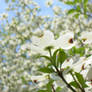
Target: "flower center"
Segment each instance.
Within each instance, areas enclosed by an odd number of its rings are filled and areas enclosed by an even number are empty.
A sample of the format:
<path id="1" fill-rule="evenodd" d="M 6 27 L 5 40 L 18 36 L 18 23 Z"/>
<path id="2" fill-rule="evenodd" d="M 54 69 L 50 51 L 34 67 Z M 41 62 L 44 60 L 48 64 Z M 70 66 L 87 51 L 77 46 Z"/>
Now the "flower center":
<path id="1" fill-rule="evenodd" d="M 37 80 L 33 80 L 34 83 L 37 83 Z"/>
<path id="2" fill-rule="evenodd" d="M 70 38 L 68 42 L 72 44 L 73 42 L 73 38 Z"/>
<path id="3" fill-rule="evenodd" d="M 84 38 L 82 39 L 84 43 L 87 39 L 85 38 Z"/>

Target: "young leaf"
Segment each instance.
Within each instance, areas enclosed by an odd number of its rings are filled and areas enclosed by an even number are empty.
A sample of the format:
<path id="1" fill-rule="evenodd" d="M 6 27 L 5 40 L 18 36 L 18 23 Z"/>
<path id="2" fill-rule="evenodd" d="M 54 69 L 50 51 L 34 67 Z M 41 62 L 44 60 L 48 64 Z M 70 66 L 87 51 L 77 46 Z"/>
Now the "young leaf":
<path id="1" fill-rule="evenodd" d="M 50 80 L 46 85 L 46 90 L 40 90 L 37 92 L 52 92 L 52 87 L 54 80 Z"/>
<path id="2" fill-rule="evenodd" d="M 87 6 L 88 0 L 84 0 L 83 4 L 84 12 L 85 16 L 87 11 Z"/>
<path id="3" fill-rule="evenodd" d="M 53 73 L 55 71 L 51 68 L 45 67 L 39 69 L 40 72 L 49 73 Z"/>
<path id="4" fill-rule="evenodd" d="M 81 11 L 81 9 L 79 5 L 77 5 L 76 11 L 79 12 Z"/>
<path id="5" fill-rule="evenodd" d="M 62 64 L 65 60 L 66 60 L 68 56 L 67 55 L 63 49 L 60 49 L 58 55 L 57 62 L 60 62 L 61 66 Z"/>
<path id="6" fill-rule="evenodd" d="M 78 18 L 80 14 L 78 13 L 73 16 L 78 19 Z"/>
<path id="7" fill-rule="evenodd" d="M 82 3 L 82 0 L 78 0 L 79 3 Z"/>
<path id="8" fill-rule="evenodd" d="M 40 90 L 37 92 L 47 92 L 47 90 Z"/>
<path id="9" fill-rule="evenodd" d="M 88 16 L 88 15 L 84 14 L 84 16 L 87 20 Z"/>
<path id="10" fill-rule="evenodd" d="M 74 0 L 74 3 L 77 4 L 78 2 L 78 0 Z"/>
<path id="11" fill-rule="evenodd" d="M 52 92 L 52 87 L 54 80 L 50 80 L 47 84 L 46 87 L 48 91 L 46 92 Z"/>
<path id="12" fill-rule="evenodd" d="M 65 4 L 71 5 L 75 4 L 71 1 L 66 1 Z"/>
<path id="13" fill-rule="evenodd" d="M 12 0 L 12 2 L 15 2 L 17 0 Z"/>
<path id="14" fill-rule="evenodd" d="M 70 85 L 76 88 L 78 88 L 78 84 L 74 81 L 73 81 L 69 83 Z"/>
<path id="15" fill-rule="evenodd" d="M 57 55 L 59 51 L 59 49 L 57 49 L 53 54 L 53 63 L 57 66 L 58 66 L 57 63 Z"/>
<path id="16" fill-rule="evenodd" d="M 85 53 L 85 48 L 83 47 L 79 47 L 81 48 L 77 48 L 76 52 L 78 53 L 76 54 L 80 54 L 78 55 L 83 56 Z"/>
<path id="17" fill-rule="evenodd" d="M 52 62 L 51 58 L 47 56 L 41 55 L 43 56 L 39 56 L 39 58 L 42 57 Z"/>
<path id="18" fill-rule="evenodd" d="M 78 48 L 74 47 L 68 51 L 70 55 L 74 56 L 76 54 L 80 54 L 78 55 L 83 56 L 85 53 L 85 48 L 83 47 Z"/>
<path id="19" fill-rule="evenodd" d="M 75 46 L 73 47 L 68 51 L 70 55 L 74 56 L 76 53 L 76 47 Z"/>
<path id="20" fill-rule="evenodd" d="M 57 87 L 56 90 L 56 92 L 61 92 L 62 88 L 61 87 Z"/>
<path id="21" fill-rule="evenodd" d="M 78 81 L 81 85 L 83 88 L 89 87 L 85 84 L 85 81 L 82 75 L 82 74 L 75 72 L 75 75 Z"/>
<path id="22" fill-rule="evenodd" d="M 22 76 L 21 79 L 24 84 L 28 84 L 28 82 L 24 79 L 26 78 Z"/>
<path id="23" fill-rule="evenodd" d="M 68 14 L 73 14 L 71 13 L 77 12 L 75 9 L 70 9 L 68 12 Z"/>
<path id="24" fill-rule="evenodd" d="M 59 50 L 58 48 L 53 54 L 53 58 L 55 62 L 56 60 L 57 54 Z"/>
<path id="25" fill-rule="evenodd" d="M 78 2 L 76 2 L 77 0 L 73 1 L 67 1 L 64 3 L 70 5 L 74 5 Z"/>
<path id="26" fill-rule="evenodd" d="M 84 2 L 84 5 L 87 5 L 88 1 L 89 0 L 84 0 L 83 4 Z"/>

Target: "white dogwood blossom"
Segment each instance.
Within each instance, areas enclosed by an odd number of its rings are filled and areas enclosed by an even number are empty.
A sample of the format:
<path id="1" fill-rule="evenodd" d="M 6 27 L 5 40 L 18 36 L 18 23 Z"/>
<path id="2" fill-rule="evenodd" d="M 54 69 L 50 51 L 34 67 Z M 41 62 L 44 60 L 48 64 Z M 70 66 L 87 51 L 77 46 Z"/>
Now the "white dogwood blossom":
<path id="1" fill-rule="evenodd" d="M 46 3 L 47 7 L 49 7 L 53 5 L 54 0 L 47 0 Z"/>
<path id="2" fill-rule="evenodd" d="M 61 8 L 58 6 L 54 6 L 53 9 L 54 13 L 57 15 L 61 14 Z"/>
<path id="3" fill-rule="evenodd" d="M 82 32 L 80 39 L 81 38 L 83 42 L 83 43 L 88 44 L 92 44 L 92 32 L 84 32 L 86 31 Z"/>
<path id="4" fill-rule="evenodd" d="M 61 34 L 59 38 L 57 39 L 55 43 L 56 43 L 56 47 L 58 48 L 67 49 L 73 48 L 71 47 L 75 46 L 74 38 L 74 34 L 70 32 L 69 33 Z"/>

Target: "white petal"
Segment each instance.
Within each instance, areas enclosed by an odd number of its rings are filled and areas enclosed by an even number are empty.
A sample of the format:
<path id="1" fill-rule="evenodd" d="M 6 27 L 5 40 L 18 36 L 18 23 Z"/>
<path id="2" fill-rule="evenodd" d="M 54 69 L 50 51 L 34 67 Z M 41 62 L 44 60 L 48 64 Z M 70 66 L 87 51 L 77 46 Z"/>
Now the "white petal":
<path id="1" fill-rule="evenodd" d="M 75 45 L 74 42 L 69 42 L 69 40 L 73 41 L 74 35 L 74 34 L 70 32 L 71 33 L 62 34 L 56 41 L 56 47 L 64 49 L 69 49 L 73 47 Z"/>
<path id="2" fill-rule="evenodd" d="M 81 39 L 83 40 L 83 43 L 88 44 L 92 43 L 92 32 L 82 32 L 82 34 L 80 38 Z"/>
<path id="3" fill-rule="evenodd" d="M 45 47 L 44 48 L 51 45 L 52 44 L 54 40 L 54 36 L 52 32 L 48 31 L 45 31 L 43 36 L 39 37 L 33 36 L 32 39 L 32 43 L 37 46 L 41 47 Z"/>

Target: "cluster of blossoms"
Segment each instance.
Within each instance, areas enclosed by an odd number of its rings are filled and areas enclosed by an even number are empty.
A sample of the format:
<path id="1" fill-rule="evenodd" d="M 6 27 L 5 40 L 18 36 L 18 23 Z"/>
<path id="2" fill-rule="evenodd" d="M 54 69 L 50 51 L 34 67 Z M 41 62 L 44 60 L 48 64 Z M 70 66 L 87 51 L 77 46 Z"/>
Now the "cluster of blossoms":
<path id="1" fill-rule="evenodd" d="M 84 14 L 80 14 L 78 18 L 76 19 L 73 14 L 69 15 L 67 13 L 68 10 L 64 11 L 61 10 L 61 7 L 57 6 L 53 6 L 54 0 L 48 0 L 46 3 L 47 7 L 50 5 L 54 13 L 54 17 L 39 15 L 40 10 L 40 6 L 35 2 L 32 0 L 11 0 L 14 1 L 8 5 L 10 6 L 6 9 L 11 12 L 15 14 L 11 21 L 8 21 L 8 15 L 4 13 L 0 16 L 0 21 L 2 21 L 1 25 L 0 34 L 0 87 L 0 92 L 91 92 L 92 90 L 92 22 L 90 17 L 86 18 L 85 18 Z M 90 5 L 92 5 L 91 3 L 88 3 L 88 11 L 91 12 Z M 53 61 L 54 60 L 57 65 L 56 68 L 54 63 L 48 62 L 50 61 L 54 62 Z M 79 75 L 78 79 L 76 76 Z M 62 54 L 59 53 L 60 50 Z M 61 59 L 61 64 L 60 62 L 58 63 Z M 66 0 L 64 0 L 65 3 Z M 52 57 L 53 54 L 53 59 Z"/>

